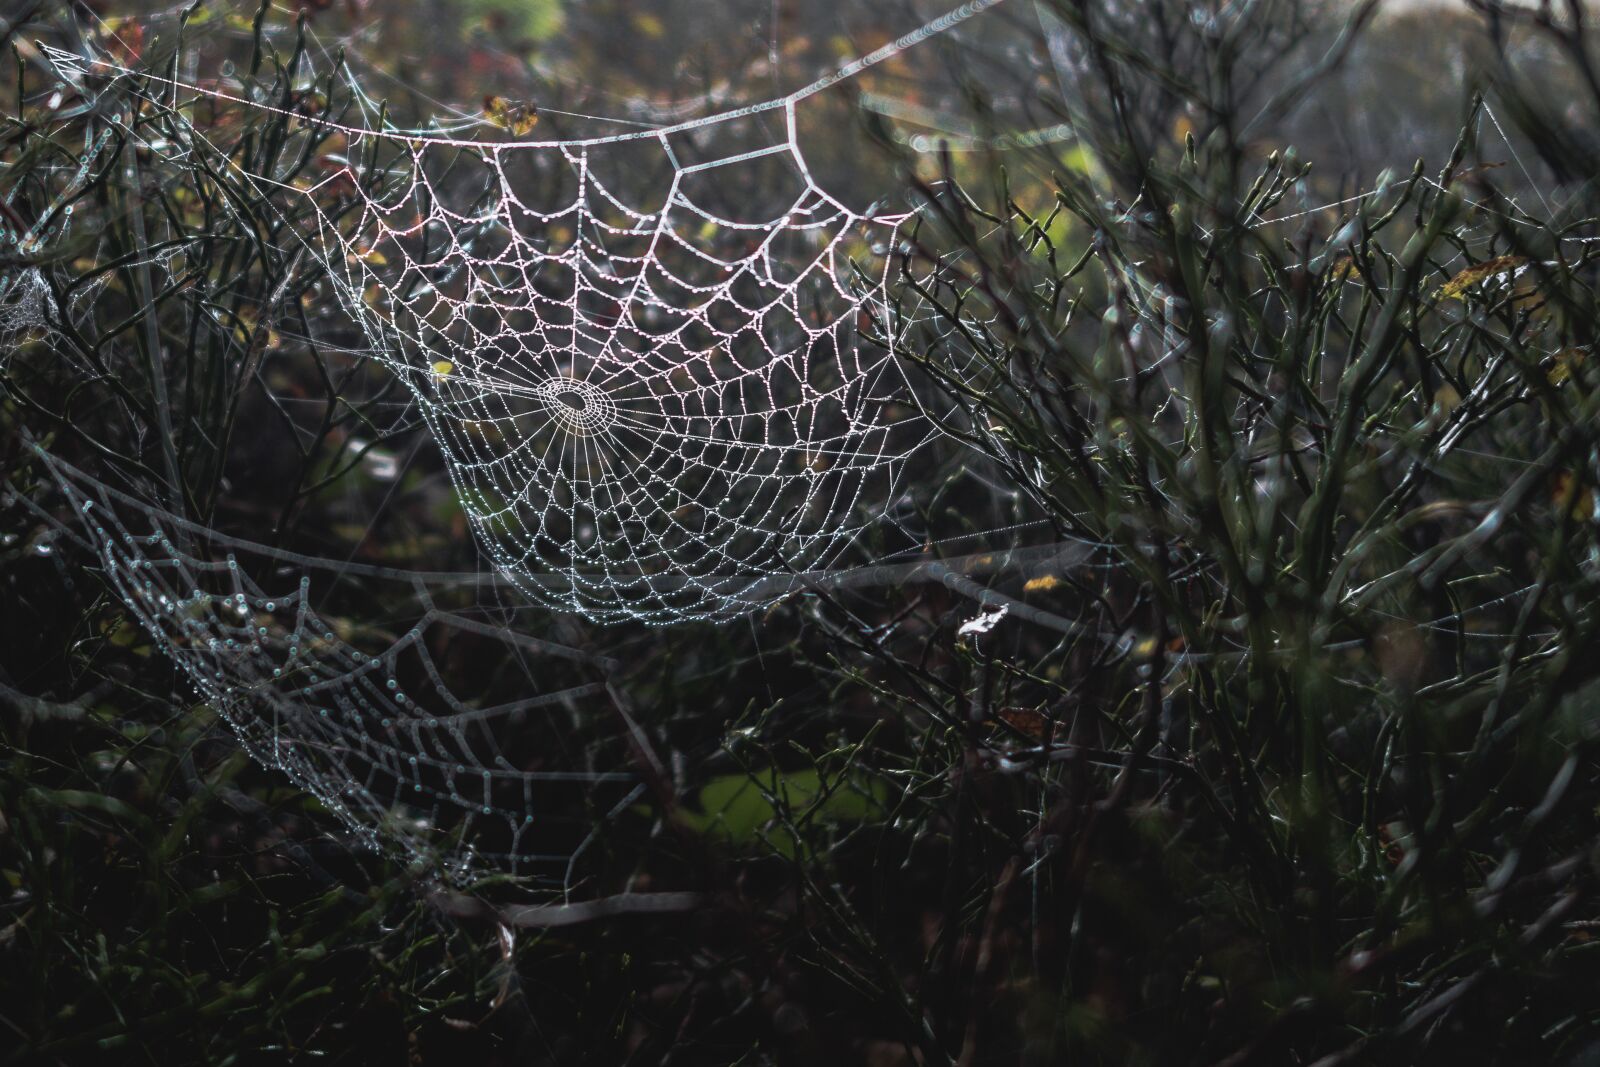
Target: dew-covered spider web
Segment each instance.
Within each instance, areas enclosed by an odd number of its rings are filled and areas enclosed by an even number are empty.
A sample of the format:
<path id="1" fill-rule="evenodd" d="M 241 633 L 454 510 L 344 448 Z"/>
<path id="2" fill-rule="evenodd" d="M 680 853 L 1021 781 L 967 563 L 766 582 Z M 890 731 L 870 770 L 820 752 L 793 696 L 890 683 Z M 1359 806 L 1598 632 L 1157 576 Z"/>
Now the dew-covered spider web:
<path id="1" fill-rule="evenodd" d="M 72 234 L 73 199 L 80 192 L 111 137 L 108 130 L 95 135 L 92 131 L 85 134 L 79 159 L 43 211 L 30 223 L 16 217 L 10 205 L 0 198 L 0 333 L 0 371 L 13 353 L 23 345 L 46 340 L 53 332 L 52 322 L 62 314 L 44 271 L 27 263 L 51 244 L 61 242 Z M 68 309 L 68 318 L 78 318 L 99 287 L 95 286 L 79 292 Z"/>
<path id="2" fill-rule="evenodd" d="M 301 116 L 308 128 L 342 142 L 344 164 L 316 180 L 282 174 L 294 161 L 243 177 L 268 195 L 306 209 L 296 235 L 326 269 L 343 304 L 365 332 L 372 352 L 408 388 L 440 448 L 473 531 L 492 564 L 528 598 L 600 621 L 722 619 L 759 608 L 780 576 L 825 569 L 893 509 L 906 459 L 937 432 L 918 409 L 891 343 L 897 332 L 884 291 L 904 214 L 853 210 L 820 187 L 800 147 L 796 108 L 802 101 L 1000 2 L 976 0 L 781 99 L 666 127 L 566 141 L 496 141 L 407 131 Z M 65 78 L 131 74 L 124 66 L 51 52 Z M 203 156 L 212 150 L 201 130 L 180 121 L 165 152 Z M 271 111 L 272 105 L 172 82 L 171 88 Z"/>
<path id="3" fill-rule="evenodd" d="M 3 506 L 21 508 L 41 525 L 34 549 L 64 568 L 94 569 L 125 613 L 105 638 L 140 655 L 157 650 L 178 669 L 196 704 L 213 709 L 252 757 L 310 793 L 349 830 L 353 842 L 424 865 L 418 869 L 460 882 L 503 871 L 569 891 L 584 880 L 584 856 L 613 819 L 646 797 L 635 723 L 619 685 L 623 662 L 543 636 L 542 607 L 528 606 L 497 574 L 432 572 L 312 556 L 229 535 L 173 514 L 141 493 L 115 487 L 28 439 L 31 489 L 7 482 Z M 1056 574 L 1088 559 L 1083 545 L 1059 545 L 778 579 L 763 595 L 814 587 L 877 589 L 932 581 L 983 599 L 977 579 L 997 571 Z M 1024 618 L 1052 617 L 1019 605 Z"/>
<path id="4" fill-rule="evenodd" d="M 38 551 L 101 573 L 122 614 L 103 639 L 167 658 L 182 675 L 174 698 L 214 710 L 252 756 L 316 797 L 362 843 L 433 863 L 458 879 L 496 868 L 569 886 L 599 824 L 638 803 L 642 792 L 626 699 L 614 686 L 617 662 L 563 645 L 546 608 L 600 622 L 726 619 L 809 589 L 945 577 L 911 562 L 845 574 L 835 561 L 895 516 L 905 462 L 935 435 L 895 358 L 887 283 L 903 213 L 850 209 L 818 183 L 798 142 L 796 106 L 809 96 L 994 4 L 968 4 L 794 94 L 727 114 L 629 134 L 565 141 L 506 141 L 390 128 L 356 84 L 350 88 L 361 124 L 300 112 L 284 161 L 315 148 L 321 171 L 249 166 L 190 115 L 207 95 L 246 116 L 279 105 L 39 45 L 60 76 L 119 128 L 126 106 L 163 115 L 127 132 L 129 149 L 181 193 L 192 175 L 256 194 L 282 225 L 274 238 L 319 268 L 367 343 L 341 352 L 379 366 L 406 392 L 395 423 L 421 421 L 491 569 L 430 572 L 380 566 L 337 549 L 316 556 L 237 535 L 251 526 L 185 518 L 181 489 L 148 468 L 130 471 L 24 432 L 34 477 L 7 484 L 7 500 L 48 529 Z M 8 345 L 71 326 L 111 272 L 58 297 L 47 269 L 29 267 L 0 279 L 0 329 Z M 31 383 L 60 371 L 103 382 L 107 371 L 69 342 L 27 363 Z M 64 206 L 86 178 L 136 181 L 94 156 L 104 133 L 60 186 Z M 176 241 L 124 259 L 176 284 L 184 250 Z M 133 421 L 132 441 L 175 433 L 139 410 L 114 408 L 103 417 Z M 1010 556 L 983 554 L 970 561 L 972 574 L 1007 565 Z M 28 232 L 29 253 L 66 232 Z M 365 398 L 343 378 L 339 402 L 365 405 Z M 150 371 L 152 396 L 176 357 Z"/>
<path id="5" fill-rule="evenodd" d="M 604 742 L 612 660 L 526 634 L 514 607 L 501 607 L 494 580 L 469 573 L 424 573 L 312 558 L 229 537 L 103 483 L 41 448 L 33 449 L 54 491 L 20 500 L 49 526 L 42 544 L 58 557 L 76 551 L 90 555 L 127 612 L 128 633 L 112 633 L 113 641 L 150 641 L 179 668 L 198 700 L 221 716 L 251 756 L 313 794 L 361 843 L 408 857 L 445 861 L 445 873 L 463 879 L 485 867 L 558 880 L 581 848 L 594 817 L 639 796 L 636 777 Z M 375 623 L 367 618 L 387 587 L 402 613 Z"/>
<path id="6" fill-rule="evenodd" d="M 846 570 L 839 560 L 898 519 L 909 463 L 939 432 L 895 347 L 907 304 L 892 292 L 907 214 L 846 207 L 819 183 L 800 143 L 796 109 L 810 96 L 993 5 L 968 4 L 800 91 L 722 115 L 604 137 L 545 141 L 482 139 L 459 130 L 396 130 L 353 84 L 355 121 L 324 106 L 291 111 L 301 138 L 268 167 L 219 151 L 190 113 L 202 96 L 250 112 L 287 113 L 279 101 L 142 74 L 146 105 L 170 115 L 167 138 L 143 142 L 152 159 L 237 178 L 280 211 L 281 239 L 320 266 L 367 343 L 360 352 L 404 387 L 407 412 L 418 412 L 492 573 L 421 573 L 289 552 L 184 519 L 150 484 L 113 486 L 34 441 L 50 493 L 19 493 L 61 541 L 92 558 L 137 626 L 262 763 L 284 771 L 368 843 L 421 857 L 444 852 L 459 877 L 484 867 L 568 872 L 595 820 L 638 802 L 612 661 L 564 646 L 529 604 L 602 622 L 728 619 L 807 589 L 933 578 L 985 607 L 961 632 L 983 635 L 1008 619 L 1082 635 L 1083 625 L 976 585 L 968 575 L 1011 567 L 1023 577 L 1118 566 L 1104 544 L 1049 545 L 1030 555 L 985 554 L 969 570 L 925 563 Z M 31 266 L 0 278 L 0 343 L 5 349 L 72 321 L 94 290 L 58 300 L 45 272 Z M 1130 263 L 1120 280 L 1144 296 L 1138 328 L 1161 340 L 1157 366 L 1175 360 L 1186 342 L 1176 316 L 1157 313 L 1156 288 Z M 136 75 L 111 61 L 50 51 L 61 75 L 89 88 Z M 1261 226 L 1386 194 L 1380 188 L 1331 205 L 1284 206 Z M 1497 227 L 1485 221 L 1470 254 L 1490 256 Z M 948 318 L 920 326 L 952 344 L 961 329 Z M 323 170 L 291 169 L 314 139 Z M 1127 634 L 1090 635 L 1125 653 Z M 371 602 L 377 586 L 391 591 L 382 612 Z M 1500 610 L 1493 600 L 1459 613 Z"/>
<path id="7" fill-rule="evenodd" d="M 56 311 L 54 298 L 42 273 L 36 269 L 29 269 L 7 276 L 0 276 L 0 354 L 0 360 L 23 344 L 47 334 L 49 320 Z"/>

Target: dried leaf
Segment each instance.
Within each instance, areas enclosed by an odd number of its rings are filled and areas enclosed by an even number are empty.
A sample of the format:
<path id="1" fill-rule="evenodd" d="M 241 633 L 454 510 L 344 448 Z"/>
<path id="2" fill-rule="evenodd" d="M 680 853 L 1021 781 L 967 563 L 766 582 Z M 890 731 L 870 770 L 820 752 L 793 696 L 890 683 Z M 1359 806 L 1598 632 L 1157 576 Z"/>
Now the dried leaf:
<path id="1" fill-rule="evenodd" d="M 1426 669 L 1429 649 L 1424 632 L 1413 624 L 1402 619 L 1386 625 L 1376 636 L 1374 652 L 1379 671 L 1385 680 L 1401 692 L 1415 692 Z"/>
<path id="2" fill-rule="evenodd" d="M 1052 575 L 1044 575 L 1028 580 L 1024 586 L 1024 592 L 1046 592 L 1054 589 L 1061 584 L 1061 579 Z"/>
<path id="3" fill-rule="evenodd" d="M 514 135 L 520 137 L 530 134 L 539 121 L 537 106 L 531 101 L 514 101 L 500 96 L 490 95 L 484 98 L 483 110 L 486 119 L 495 125 L 508 130 Z"/>
<path id="4" fill-rule="evenodd" d="M 247 344 L 255 329 L 259 318 L 257 309 L 250 307 L 244 307 L 237 312 L 233 331 L 235 339 L 241 344 Z"/>
<path id="5" fill-rule="evenodd" d="M 1336 282 L 1355 280 L 1361 278 L 1361 271 L 1351 256 L 1347 254 L 1339 257 L 1334 261 L 1329 270 L 1329 277 Z"/>
<path id="6" fill-rule="evenodd" d="M 1580 482 L 1572 470 L 1566 470 L 1556 473 L 1551 494 L 1553 503 L 1558 507 L 1567 509 L 1571 517 L 1576 520 L 1589 520 L 1595 517 L 1595 493 L 1593 488 Z"/>
<path id="7" fill-rule="evenodd" d="M 108 57 L 118 64 L 124 66 L 134 66 L 143 55 L 145 44 L 145 32 L 142 23 L 134 17 L 105 19 L 101 24 L 100 31 Z"/>
<path id="8" fill-rule="evenodd" d="M 1042 741 L 1049 733 L 1051 722 L 1040 712 L 1033 709 L 1014 707 L 998 709 L 997 715 L 1002 722 L 1024 734 Z"/>
<path id="9" fill-rule="evenodd" d="M 1552 358 L 1547 371 L 1547 379 L 1551 385 L 1561 385 L 1572 377 L 1576 368 L 1584 362 L 1587 354 L 1576 347 L 1567 347 L 1556 353 Z"/>
<path id="10" fill-rule="evenodd" d="M 1499 257 L 1471 266 L 1461 271 L 1439 288 L 1435 295 L 1438 299 L 1462 298 L 1468 289 L 1491 278 L 1513 272 L 1527 263 L 1526 257 L 1513 255 Z"/>

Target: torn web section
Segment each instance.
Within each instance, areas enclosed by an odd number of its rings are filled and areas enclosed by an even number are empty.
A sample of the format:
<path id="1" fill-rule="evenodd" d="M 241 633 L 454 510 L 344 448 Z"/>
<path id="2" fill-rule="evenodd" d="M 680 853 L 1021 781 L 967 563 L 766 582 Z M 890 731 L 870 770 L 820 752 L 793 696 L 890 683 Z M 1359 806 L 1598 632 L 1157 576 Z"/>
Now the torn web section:
<path id="1" fill-rule="evenodd" d="M 25 344 L 47 338 L 52 332 L 51 322 L 57 313 L 55 300 L 47 280 L 37 267 L 13 272 L 0 271 L 0 372 L 5 369 L 13 353 Z"/>
<path id="2" fill-rule="evenodd" d="M 479 542 L 497 566 L 530 598 L 605 621 L 727 617 L 757 607 L 746 595 L 767 577 L 827 567 L 896 497 L 899 465 L 927 436 L 888 347 L 867 337 L 888 336 L 881 285 L 896 222 L 856 214 L 814 185 L 781 112 L 720 120 L 657 135 L 561 144 L 468 144 L 374 136 L 364 181 L 352 170 L 340 211 L 320 213 L 320 244 L 373 348 L 410 387 L 438 443 Z"/>
<path id="3" fill-rule="evenodd" d="M 226 537 L 169 515 L 47 456 L 71 539 L 90 551 L 127 612 L 227 723 L 256 761 L 287 774 L 370 847 L 437 864 L 457 879 L 490 869 L 538 877 L 562 874 L 601 816 L 632 790 L 631 776 L 608 769 L 623 765 L 601 734 L 609 662 L 522 635 L 488 615 L 472 576 L 438 580 L 352 564 L 316 561 Z M 412 609 L 394 617 L 373 610 L 378 604 Z"/>

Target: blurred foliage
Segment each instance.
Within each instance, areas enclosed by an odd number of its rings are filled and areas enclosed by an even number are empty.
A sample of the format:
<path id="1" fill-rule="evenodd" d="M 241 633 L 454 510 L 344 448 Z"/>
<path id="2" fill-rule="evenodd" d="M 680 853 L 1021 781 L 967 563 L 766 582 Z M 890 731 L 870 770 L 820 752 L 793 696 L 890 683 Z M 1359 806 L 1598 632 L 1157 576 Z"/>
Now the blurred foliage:
<path id="1" fill-rule="evenodd" d="M 696 810 L 678 808 L 673 815 L 678 822 L 697 834 L 714 834 L 736 847 L 765 849 L 792 859 L 797 858 L 804 839 L 792 827 L 802 827 L 808 823 L 860 823 L 881 815 L 886 810 L 887 790 L 881 783 L 854 781 L 845 775 L 826 781 L 817 770 L 782 771 L 775 768 L 763 772 L 757 771 L 719 776 L 707 782 L 698 792 Z"/>
<path id="2" fill-rule="evenodd" d="M 482 31 L 498 38 L 534 44 L 548 40 L 559 32 L 565 18 L 560 0 L 466 0 L 464 8 L 468 15 L 482 19 Z"/>
<path id="3" fill-rule="evenodd" d="M 1499 4 L 1343 26 L 1343 4 L 1126 5 L 1063 0 L 925 51 L 810 116 L 808 154 L 846 196 L 877 197 L 889 175 L 916 190 L 900 295 L 933 315 L 903 339 L 927 391 L 957 401 L 949 432 L 972 443 L 918 469 L 920 519 L 944 533 L 1040 522 L 1051 551 L 1007 568 L 1004 543 L 972 542 L 986 563 L 796 597 L 746 624 L 647 631 L 537 615 L 537 635 L 616 658 L 617 707 L 575 706 L 561 753 L 635 770 L 645 791 L 625 807 L 552 811 L 589 830 L 568 874 L 444 889 L 428 869 L 362 851 L 306 797 L 243 757 L 213 711 L 192 701 L 96 571 L 27 502 L 48 496 L 22 430 L 77 461 L 154 488 L 214 528 L 330 559 L 469 571 L 476 560 L 441 464 L 282 226 L 224 173 L 168 172 L 126 132 L 159 133 L 157 109 L 114 123 L 61 89 L 30 42 L 96 32 L 94 18 L 26 4 L 0 126 L 0 196 L 37 244 L 0 253 L 6 300 L 0 427 L 0 709 L 0 1054 L 12 1062 L 675 1063 L 1592 1063 L 1599 1053 L 1600 715 L 1596 294 L 1596 39 L 1571 13 Z M 502 27 L 474 8 L 467 34 L 428 33 L 427 5 L 396 5 L 391 32 L 432 50 L 365 66 L 418 115 L 430 97 L 537 101 L 553 137 L 614 93 L 662 107 L 770 93 L 769 35 L 684 48 L 694 28 L 655 6 L 601 5 Z M 784 68 L 798 84 L 838 54 L 821 10 L 779 25 Z M 279 152 L 287 130 L 221 108 L 195 118 L 233 154 Z M 276 12 L 264 19 L 260 85 L 292 92 L 297 30 Z M 608 60 L 561 41 L 622 13 L 644 46 Z M 258 32 L 249 11 L 194 24 L 245 70 Z M 403 610 L 374 584 L 345 607 L 351 632 L 382 632 Z M 306 4 L 310 35 L 364 22 L 359 5 Z M 1078 139 L 1018 146 L 1001 135 L 1063 123 Z M 919 155 L 911 104 L 949 128 Z M 136 43 L 153 66 L 184 53 L 154 32 Z M 863 15 L 854 51 L 885 39 Z"/>

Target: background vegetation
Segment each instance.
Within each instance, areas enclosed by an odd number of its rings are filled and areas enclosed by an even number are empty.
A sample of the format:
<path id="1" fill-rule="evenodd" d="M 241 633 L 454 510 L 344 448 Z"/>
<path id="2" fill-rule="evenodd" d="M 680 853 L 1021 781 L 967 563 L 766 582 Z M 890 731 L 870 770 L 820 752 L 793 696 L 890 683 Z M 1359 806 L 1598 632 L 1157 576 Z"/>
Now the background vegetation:
<path id="1" fill-rule="evenodd" d="M 0 190 L 8 242 L 0 333 L 0 541 L 0 1049 L 12 1062 L 957 1063 L 1594 1063 L 1599 1056 L 1596 717 L 1600 362 L 1595 361 L 1599 60 L 1580 5 L 1527 9 L 1487 1 L 1443 15 L 1293 3 L 1140 5 L 1054 0 L 938 41 L 809 111 L 807 154 L 847 198 L 903 187 L 918 208 L 896 289 L 919 323 L 902 341 L 959 446 L 917 468 L 913 514 L 941 555 L 992 558 L 794 598 L 745 623 L 647 631 L 510 608 L 527 632 L 615 659 L 616 707 L 576 701 L 558 732 L 564 755 L 636 772 L 645 792 L 619 810 L 576 796 L 555 812 L 591 832 L 581 871 L 441 884 L 424 865 L 363 851 L 314 801 L 250 760 L 47 519 L 61 512 L 28 439 L 228 532 L 326 558 L 437 570 L 477 566 L 439 460 L 311 266 L 273 233 L 297 220 L 254 202 L 219 172 L 162 167 L 157 105 L 112 122 L 53 78 L 35 43 L 119 42 L 135 61 L 246 65 L 263 39 L 259 84 L 291 92 L 295 50 L 344 45 L 408 114 L 493 92 L 541 102 L 558 134 L 631 98 L 658 109 L 768 97 L 918 21 L 904 12 L 727 8 L 723 35 L 664 6 L 396 6 L 308 4 L 299 29 L 288 11 L 194 8 L 179 51 L 174 19 L 120 23 L 110 5 L 23 4 L 0 28 L 16 60 L 0 121 Z M 277 152 L 290 129 L 217 109 L 206 129 L 231 153 Z M 404 608 L 376 581 L 346 610 L 351 628 L 381 630 Z M 1065 125 L 1073 136 L 1020 144 L 1016 132 Z"/>

